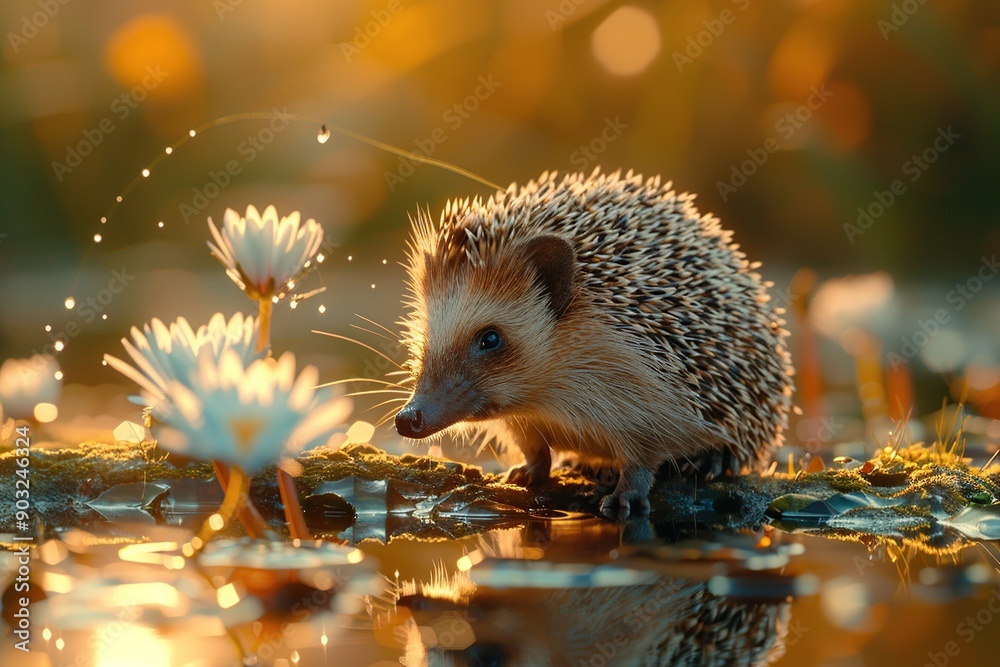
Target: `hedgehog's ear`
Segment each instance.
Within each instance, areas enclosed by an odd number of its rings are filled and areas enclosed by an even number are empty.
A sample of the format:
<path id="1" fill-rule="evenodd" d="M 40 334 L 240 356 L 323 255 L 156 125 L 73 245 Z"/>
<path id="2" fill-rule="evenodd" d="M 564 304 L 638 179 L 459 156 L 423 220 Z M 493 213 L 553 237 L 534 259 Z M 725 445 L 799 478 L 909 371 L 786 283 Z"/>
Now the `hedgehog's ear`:
<path id="1" fill-rule="evenodd" d="M 549 299 L 552 310 L 557 318 L 563 314 L 573 298 L 576 273 L 576 262 L 574 250 L 568 241 L 556 235 L 538 235 L 524 244 L 523 249 Z"/>

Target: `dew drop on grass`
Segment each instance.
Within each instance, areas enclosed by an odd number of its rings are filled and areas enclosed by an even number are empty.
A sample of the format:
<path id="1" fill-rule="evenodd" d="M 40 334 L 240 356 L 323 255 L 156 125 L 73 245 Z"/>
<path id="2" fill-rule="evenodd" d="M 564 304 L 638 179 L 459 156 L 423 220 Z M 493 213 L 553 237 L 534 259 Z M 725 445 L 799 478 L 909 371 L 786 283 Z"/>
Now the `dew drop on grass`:
<path id="1" fill-rule="evenodd" d="M 76 306 L 76 302 L 74 297 L 71 296 L 66 298 L 64 304 L 67 310 L 71 310 Z"/>
<path id="2" fill-rule="evenodd" d="M 325 144 L 329 140 L 330 136 L 330 131 L 324 124 L 318 132 L 317 137 L 317 141 L 321 144 Z"/>

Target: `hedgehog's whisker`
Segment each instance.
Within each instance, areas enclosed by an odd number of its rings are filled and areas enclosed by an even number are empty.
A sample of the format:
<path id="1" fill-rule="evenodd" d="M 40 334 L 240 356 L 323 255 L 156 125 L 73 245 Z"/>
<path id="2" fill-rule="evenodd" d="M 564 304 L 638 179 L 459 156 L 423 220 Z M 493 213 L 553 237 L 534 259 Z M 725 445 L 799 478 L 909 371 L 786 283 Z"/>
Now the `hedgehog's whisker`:
<path id="1" fill-rule="evenodd" d="M 397 411 L 394 409 L 392 409 L 376 422 L 375 428 L 379 428 L 393 418 Z"/>
<path id="2" fill-rule="evenodd" d="M 373 390 L 354 392 L 344 394 L 345 397 L 351 397 L 364 395 L 383 394 L 397 394 L 404 395 L 407 397 L 411 396 L 412 392 L 408 390 L 384 389 L 379 389 L 377 390 Z"/>
<path id="3" fill-rule="evenodd" d="M 366 378 L 362 378 L 349 378 L 333 381 L 319 385 L 316 388 L 332 386 L 357 382 L 366 382 L 384 385 L 395 388 L 401 388 L 398 384 L 378 379 Z"/>
<path id="4" fill-rule="evenodd" d="M 403 370 L 401 365 L 384 353 L 358 340 L 342 335 L 316 330 L 312 330 L 312 333 L 328 336 L 356 344 L 378 355 L 398 368 L 398 369 Z"/>
<path id="5" fill-rule="evenodd" d="M 368 329 L 364 327 L 354 324 L 350 324 L 351 327 L 378 337 L 382 339 L 391 342 L 396 343 L 399 341 L 394 338 L 391 338 L 382 333 Z"/>
<path id="6" fill-rule="evenodd" d="M 386 327 L 371 319 L 365 317 L 359 314 L 354 314 L 359 318 L 381 329 L 391 336 L 392 336 L 394 342 L 398 342 L 398 334 Z"/>
<path id="7" fill-rule="evenodd" d="M 386 373 L 383 375 L 387 376 L 408 375 L 410 374 L 408 370 L 398 370 L 400 371 L 395 371 Z"/>
<path id="8" fill-rule="evenodd" d="M 405 397 L 395 397 L 366 408 L 363 412 L 366 412 L 373 409 L 384 406 L 391 403 L 405 401 L 409 400 Z"/>

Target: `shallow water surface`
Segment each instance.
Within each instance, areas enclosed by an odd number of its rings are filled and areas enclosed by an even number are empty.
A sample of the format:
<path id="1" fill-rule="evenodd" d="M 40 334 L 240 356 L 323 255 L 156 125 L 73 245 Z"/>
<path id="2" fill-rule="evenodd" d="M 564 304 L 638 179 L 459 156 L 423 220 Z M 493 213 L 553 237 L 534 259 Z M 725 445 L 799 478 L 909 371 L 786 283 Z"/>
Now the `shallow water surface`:
<path id="1" fill-rule="evenodd" d="M 1000 643 L 993 618 L 1000 609 L 1000 592 L 991 546 L 973 546 L 953 554 L 935 555 L 915 544 L 876 543 L 785 533 L 770 526 L 738 534 L 637 520 L 624 525 L 591 516 L 552 511 L 524 520 L 479 520 L 478 535 L 430 539 L 396 537 L 384 542 L 370 537 L 384 531 L 388 515 L 366 514 L 326 541 L 304 544 L 251 542 L 246 538 L 216 540 L 193 562 L 181 558 L 177 546 L 200 515 L 184 502 L 176 515 L 167 510 L 164 525 L 131 527 L 150 541 L 131 545 L 107 531 L 57 530 L 38 550 L 30 575 L 36 596 L 44 590 L 49 599 L 32 605 L 32 653 L 16 652 L 4 641 L 3 665 L 394 665 L 738 665 L 992 665 Z M 4 570 L 16 574 L 17 560 L 5 555 Z M 10 586 L 4 600 L 5 617 L 14 607 Z"/>

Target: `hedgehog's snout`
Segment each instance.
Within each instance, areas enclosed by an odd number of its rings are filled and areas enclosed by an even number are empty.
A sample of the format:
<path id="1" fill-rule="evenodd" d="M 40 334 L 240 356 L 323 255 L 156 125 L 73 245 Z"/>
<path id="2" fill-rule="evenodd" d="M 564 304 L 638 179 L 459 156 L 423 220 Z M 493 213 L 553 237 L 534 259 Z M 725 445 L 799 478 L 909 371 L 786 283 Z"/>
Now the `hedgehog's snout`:
<path id="1" fill-rule="evenodd" d="M 418 408 L 414 407 L 411 403 L 404 407 L 395 417 L 395 424 L 397 432 L 402 436 L 416 439 L 423 437 L 423 433 L 425 424 L 422 411 Z"/>
<path id="2" fill-rule="evenodd" d="M 481 394 L 467 381 L 457 381 L 453 378 L 442 381 L 430 381 L 427 377 L 422 377 L 408 403 L 396 414 L 395 423 L 397 432 L 404 437 L 415 439 L 426 438 L 446 429 L 457 423 L 472 419 L 477 407 L 481 402 Z"/>

